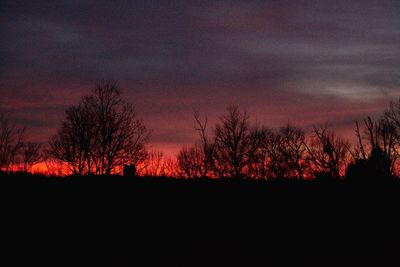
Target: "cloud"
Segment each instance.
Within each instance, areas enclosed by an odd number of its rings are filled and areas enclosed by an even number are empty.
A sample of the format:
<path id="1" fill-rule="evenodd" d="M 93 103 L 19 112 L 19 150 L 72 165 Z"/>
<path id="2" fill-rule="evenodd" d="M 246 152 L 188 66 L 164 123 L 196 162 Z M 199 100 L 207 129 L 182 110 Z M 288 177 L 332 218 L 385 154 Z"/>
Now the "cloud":
<path id="1" fill-rule="evenodd" d="M 305 126 L 329 120 L 339 128 L 351 124 L 352 119 L 377 113 L 392 99 L 400 96 L 400 30 L 400 3 L 396 1 L 330 1 L 231 1 L 112 1 L 58 1 L 53 3 L 45 1 L 2 1 L 0 25 L 2 61 L 0 67 L 0 109 L 7 112 L 18 121 L 43 132 L 43 140 L 56 128 L 66 106 L 77 102 L 100 79 L 113 79 L 119 81 L 127 98 L 135 104 L 139 113 L 154 131 L 153 142 L 172 149 L 195 140 L 196 136 L 192 129 L 194 108 L 207 113 L 211 122 L 216 122 L 228 105 L 237 104 L 249 110 L 255 120 L 275 126 L 290 121 L 296 121 Z"/>

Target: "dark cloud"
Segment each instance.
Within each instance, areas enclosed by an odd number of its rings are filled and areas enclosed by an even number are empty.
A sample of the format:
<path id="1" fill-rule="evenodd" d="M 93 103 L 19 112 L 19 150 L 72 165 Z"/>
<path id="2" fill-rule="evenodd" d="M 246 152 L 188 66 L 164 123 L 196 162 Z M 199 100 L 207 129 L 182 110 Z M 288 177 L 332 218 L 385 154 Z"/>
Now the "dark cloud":
<path id="1" fill-rule="evenodd" d="M 65 108 L 74 103 L 100 79 L 115 79 L 124 88 L 126 97 L 136 105 L 139 113 L 153 131 L 154 146 L 174 152 L 180 145 L 194 141 L 192 114 L 197 109 L 209 114 L 210 121 L 215 122 L 229 104 L 238 104 L 247 109 L 258 122 L 277 125 L 292 121 L 307 127 L 328 120 L 339 129 L 347 132 L 354 119 L 377 113 L 385 107 L 390 100 L 400 95 L 400 1 L 334 1 L 283 1 L 36 1 L 2 1 L 0 8 L 1 59 L 0 66 L 0 108 L 19 122 L 34 129 L 36 138 L 45 140 L 56 128 Z"/>

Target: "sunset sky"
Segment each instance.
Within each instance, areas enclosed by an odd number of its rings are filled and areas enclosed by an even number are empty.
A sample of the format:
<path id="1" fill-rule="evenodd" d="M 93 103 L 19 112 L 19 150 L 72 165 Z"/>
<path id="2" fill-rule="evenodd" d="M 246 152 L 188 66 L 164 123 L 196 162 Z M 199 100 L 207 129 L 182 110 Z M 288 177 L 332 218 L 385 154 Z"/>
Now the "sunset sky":
<path id="1" fill-rule="evenodd" d="M 13 1 L 0 2 L 0 111 L 19 124 L 28 127 L 30 141 L 45 142 L 57 130 L 67 107 L 78 102 L 81 97 L 89 92 L 98 81 L 105 79 L 117 81 L 123 90 L 125 98 L 134 104 L 138 114 L 152 131 L 151 149 L 160 150 L 171 156 L 175 155 L 182 145 L 194 142 L 197 137 L 193 127 L 193 111 L 198 110 L 209 117 L 210 124 L 216 122 L 229 105 L 236 104 L 247 110 L 254 122 L 273 127 L 289 122 L 304 127 L 329 122 L 340 134 L 351 136 L 355 120 L 380 113 L 390 101 L 400 97 L 400 1 L 371 0 L 333 1 L 192 1 L 88 1 L 80 0 L 58 1 Z"/>

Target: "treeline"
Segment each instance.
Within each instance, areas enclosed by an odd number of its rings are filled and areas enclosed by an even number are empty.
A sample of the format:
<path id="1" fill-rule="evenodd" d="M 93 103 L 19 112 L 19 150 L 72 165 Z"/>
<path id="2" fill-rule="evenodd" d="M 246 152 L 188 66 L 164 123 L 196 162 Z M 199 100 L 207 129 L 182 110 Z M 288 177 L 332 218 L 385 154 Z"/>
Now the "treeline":
<path id="1" fill-rule="evenodd" d="M 354 144 L 339 136 L 326 125 L 313 128 L 312 132 L 307 134 L 304 129 L 290 124 L 276 129 L 265 126 L 251 125 L 248 114 L 237 107 L 229 107 L 226 115 L 222 117 L 219 123 L 212 128 L 210 135 L 207 131 L 207 119 L 200 120 L 199 114 L 195 114 L 196 128 L 199 134 L 199 142 L 190 147 L 184 147 L 180 152 L 178 158 L 178 176 L 189 178 L 210 177 L 233 178 L 278 179 L 302 180 L 311 178 L 328 179 L 341 179 L 345 176 L 349 179 L 366 179 L 371 178 L 390 179 L 395 177 L 400 149 L 400 101 L 391 105 L 378 120 L 373 120 L 369 117 L 360 125 L 357 121 L 355 131 L 358 142 Z"/>
<path id="2" fill-rule="evenodd" d="M 0 120 L 0 172 L 8 172 L 18 170 L 30 172 L 35 164 L 44 162 L 48 168 L 56 166 L 57 174 L 92 175 L 108 175 L 113 173 L 126 163 L 136 164 L 145 160 L 147 156 L 145 145 L 151 135 L 142 120 L 137 117 L 132 105 L 124 101 L 117 85 L 111 82 L 102 82 L 97 85 L 90 95 L 84 96 L 78 104 L 72 106 L 66 110 L 64 119 L 56 135 L 52 136 L 46 145 L 25 142 L 26 130 L 19 128 L 2 116 Z"/>
<path id="3" fill-rule="evenodd" d="M 164 159 L 162 152 L 148 152 L 147 146 L 151 133 L 140 118 L 138 118 L 132 105 L 125 101 L 117 84 L 110 82 L 100 82 L 93 90 L 91 94 L 84 96 L 78 104 L 66 109 L 65 117 L 56 134 L 50 138 L 48 144 L 41 144 L 26 142 L 27 131 L 8 121 L 4 116 L 0 116 L 0 171 L 6 173 L 18 170 L 31 173 L 33 165 L 43 162 L 46 166 L 50 163 L 58 169 L 58 174 L 91 175 L 106 175 L 121 172 L 123 166 L 128 164 L 134 166 L 137 175 L 164 176 L 172 176 L 182 178 L 230 178 L 277 179 L 301 180 L 314 178 L 323 179 L 375 179 L 393 179 L 398 173 L 398 161 L 400 150 L 400 100 L 391 103 L 378 119 L 367 118 L 361 122 L 355 122 L 355 133 L 357 142 L 353 144 L 338 135 L 326 125 L 313 127 L 312 132 L 306 132 L 303 128 L 289 124 L 279 128 L 252 124 L 248 113 L 235 106 L 229 107 L 226 113 L 216 125 L 209 127 L 207 117 L 201 117 L 198 112 L 194 114 L 195 128 L 199 137 L 195 144 L 183 147 L 175 159 Z"/>
<path id="4" fill-rule="evenodd" d="M 34 143 L 25 141 L 26 135 L 26 129 L 18 127 L 15 123 L 13 123 L 6 119 L 4 115 L 0 114 L 0 173 L 9 173 L 15 170 L 16 163 L 21 171 L 27 172 L 31 172 L 33 165 L 34 165 L 44 160 L 43 148 L 42 144 Z"/>

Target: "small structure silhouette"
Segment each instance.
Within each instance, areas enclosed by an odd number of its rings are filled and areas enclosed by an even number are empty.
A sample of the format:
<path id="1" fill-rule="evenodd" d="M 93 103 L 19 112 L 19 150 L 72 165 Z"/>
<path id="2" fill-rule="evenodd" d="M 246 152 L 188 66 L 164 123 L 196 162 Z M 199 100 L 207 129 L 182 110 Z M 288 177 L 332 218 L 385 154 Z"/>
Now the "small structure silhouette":
<path id="1" fill-rule="evenodd" d="M 125 164 L 123 168 L 123 173 L 124 177 L 135 177 L 136 175 L 136 168 L 134 164 Z"/>

